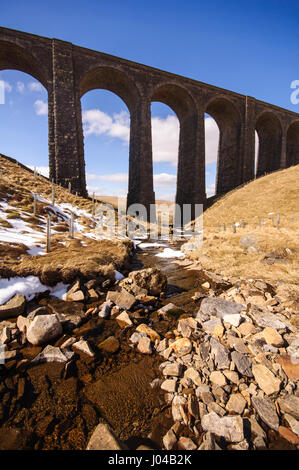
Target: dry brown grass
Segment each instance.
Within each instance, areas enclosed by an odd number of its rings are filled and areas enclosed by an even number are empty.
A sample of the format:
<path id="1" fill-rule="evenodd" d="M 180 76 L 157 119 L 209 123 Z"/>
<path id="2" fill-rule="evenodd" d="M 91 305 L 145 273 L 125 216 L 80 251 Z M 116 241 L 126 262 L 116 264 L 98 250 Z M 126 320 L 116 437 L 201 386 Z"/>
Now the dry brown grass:
<path id="1" fill-rule="evenodd" d="M 63 247 L 54 241 L 51 252 L 43 256 L 31 256 L 24 253 L 24 245 L 16 245 L 0 244 L 0 253 L 1 257 L 0 266 L 0 277 L 5 278 L 17 276 L 27 276 L 31 275 L 38 276 L 42 283 L 52 286 L 61 281 L 67 283 L 71 282 L 78 277 L 84 280 L 94 279 L 100 277 L 106 278 L 113 277 L 113 273 L 114 269 L 121 270 L 127 270 L 129 266 L 133 245 L 130 241 L 113 241 L 109 240 L 91 241 L 83 241 L 88 246 L 83 246 L 80 240 L 76 239 L 68 241 L 65 247 Z"/>
<path id="2" fill-rule="evenodd" d="M 204 227 L 208 228 L 212 227 L 217 228 L 218 224 L 226 224 L 230 226 L 235 222 L 241 222 L 242 219 L 252 226 L 258 224 L 263 217 L 267 222 L 272 222 L 272 215 L 268 213 L 273 213 L 274 217 L 280 213 L 280 218 L 281 226 L 289 227 L 291 218 L 295 218 L 298 226 L 299 218 L 299 165 L 280 171 L 278 171 L 255 180 L 238 189 L 230 192 L 214 203 L 215 204 L 204 212 Z"/>
<path id="3" fill-rule="evenodd" d="M 216 202 L 213 206 L 206 210 L 203 217 L 204 223 L 204 236 L 202 248 L 188 255 L 191 259 L 200 261 L 204 268 L 226 276 L 260 278 L 274 283 L 280 280 L 292 283 L 299 283 L 299 244 L 298 240 L 299 218 L 299 165 L 265 176 L 229 193 Z M 257 240 L 256 251 L 250 252 L 240 246 L 240 238 L 251 233 Z M 236 233 L 233 232 L 232 224 L 244 220 L 247 224 L 246 228 L 237 227 Z M 280 214 L 280 229 L 276 228 L 277 214 Z M 273 260 L 273 264 L 267 264 L 264 258 L 269 256 Z M 226 231 L 223 231 L 223 224 L 226 224 Z M 264 223 L 260 224 L 262 218 Z"/>

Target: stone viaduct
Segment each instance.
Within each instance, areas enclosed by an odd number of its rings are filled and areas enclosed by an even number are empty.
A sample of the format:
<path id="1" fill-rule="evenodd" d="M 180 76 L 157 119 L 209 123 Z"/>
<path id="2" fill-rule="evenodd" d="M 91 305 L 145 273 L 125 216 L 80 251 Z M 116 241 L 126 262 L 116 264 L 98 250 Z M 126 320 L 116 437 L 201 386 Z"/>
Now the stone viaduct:
<path id="1" fill-rule="evenodd" d="M 15 69 L 29 74 L 38 80 L 48 91 L 49 155 L 50 178 L 66 187 L 71 182 L 72 190 L 86 196 L 86 186 L 81 106 L 81 97 L 87 92 L 94 89 L 105 89 L 115 93 L 125 102 L 129 110 L 131 122 L 130 136 L 128 205 L 139 202 L 147 207 L 154 202 L 151 126 L 151 101 L 160 101 L 171 107 L 179 119 L 180 128 L 176 202 L 180 205 L 202 203 L 206 200 L 205 187 L 205 134 L 204 123 L 205 113 L 211 115 L 217 123 L 220 131 L 216 185 L 216 194 L 225 193 L 254 178 L 255 158 L 255 130 L 259 137 L 259 149 L 257 169 L 257 176 L 299 163 L 299 114 L 275 106 L 244 95 L 116 57 L 77 46 L 59 39 L 51 39 L 0 27 L 0 70 Z"/>

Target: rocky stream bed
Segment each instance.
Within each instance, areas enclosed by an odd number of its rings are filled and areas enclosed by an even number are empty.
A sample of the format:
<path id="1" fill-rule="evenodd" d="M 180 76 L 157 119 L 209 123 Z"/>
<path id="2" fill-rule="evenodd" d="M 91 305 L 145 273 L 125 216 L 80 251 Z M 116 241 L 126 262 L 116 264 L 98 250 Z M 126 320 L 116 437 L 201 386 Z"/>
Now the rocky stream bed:
<path id="1" fill-rule="evenodd" d="M 129 277 L 115 283 L 90 281 L 84 285 L 78 279 L 69 292 L 69 302 L 41 295 L 21 307 L 16 316 L 0 321 L 0 339 L 6 346 L 5 363 L 0 370 L 0 449 L 74 449 L 99 448 L 215 450 L 226 449 L 297 449 L 299 444 L 299 347 L 297 299 L 292 299 L 291 289 L 285 285 L 272 286 L 260 280 L 241 279 L 233 282 L 208 272 L 184 259 L 167 259 L 155 256 L 161 249 L 154 245 L 143 249 L 137 247 Z"/>

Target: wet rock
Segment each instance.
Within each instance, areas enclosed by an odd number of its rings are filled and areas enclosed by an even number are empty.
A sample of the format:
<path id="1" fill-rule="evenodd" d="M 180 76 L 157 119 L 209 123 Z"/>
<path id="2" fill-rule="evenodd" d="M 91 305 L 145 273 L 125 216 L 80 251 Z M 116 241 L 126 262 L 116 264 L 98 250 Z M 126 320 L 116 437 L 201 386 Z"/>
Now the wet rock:
<path id="1" fill-rule="evenodd" d="M 177 379 L 167 379 L 161 383 L 161 389 L 166 391 L 167 392 L 173 393 L 176 391 L 177 385 Z"/>
<path id="2" fill-rule="evenodd" d="M 89 356 L 90 357 L 94 357 L 94 353 L 91 348 L 88 342 L 84 340 L 80 340 L 78 341 L 72 345 L 72 348 Z"/>
<path id="3" fill-rule="evenodd" d="M 226 315 L 238 314 L 245 309 L 245 305 L 234 302 L 232 302 L 219 298 L 211 297 L 203 299 L 200 308 L 200 312 L 205 315 L 211 316 L 215 316 L 222 319 Z"/>
<path id="4" fill-rule="evenodd" d="M 299 436 L 299 421 L 297 420 L 291 415 L 287 413 L 285 414 L 284 415 L 284 419 L 293 432 L 294 433 L 298 436 Z"/>
<path id="5" fill-rule="evenodd" d="M 283 347 L 284 343 L 284 341 L 282 337 L 277 331 L 276 329 L 268 327 L 263 330 L 263 335 L 267 344 L 271 345 L 278 348 Z"/>
<path id="6" fill-rule="evenodd" d="M 252 366 L 252 369 L 253 375 L 260 388 L 268 395 L 279 392 L 281 384 L 281 380 L 280 380 L 276 377 L 274 375 L 268 368 L 261 364 L 257 364 Z"/>
<path id="7" fill-rule="evenodd" d="M 178 310 L 178 308 L 175 304 L 171 303 L 168 303 L 168 304 L 164 306 L 157 311 L 158 315 L 165 317 L 168 311 L 169 313 L 172 310 Z"/>
<path id="8" fill-rule="evenodd" d="M 227 411 L 231 414 L 242 414 L 244 410 L 246 405 L 246 401 L 240 393 L 236 393 L 231 395 L 226 405 L 226 407 Z"/>
<path id="9" fill-rule="evenodd" d="M 275 407 L 272 402 L 268 399 L 266 398 L 252 397 L 252 404 L 254 408 L 260 417 L 262 421 L 268 425 L 271 429 L 277 430 L 279 425 L 279 420 Z"/>
<path id="10" fill-rule="evenodd" d="M 280 436 L 289 442 L 294 445 L 299 445 L 299 437 L 295 434 L 289 429 L 283 426 L 279 426 L 278 428 L 278 432 Z"/>
<path id="11" fill-rule="evenodd" d="M 222 387 L 227 384 L 227 382 L 225 376 L 219 371 L 213 371 L 210 375 L 210 377 L 209 378 L 212 383 L 217 385 L 221 387 Z"/>
<path id="12" fill-rule="evenodd" d="M 238 327 L 240 324 L 242 318 L 241 318 L 240 314 L 228 314 L 223 316 L 223 321 L 235 327 Z"/>
<path id="13" fill-rule="evenodd" d="M 230 446 L 230 449 L 233 450 L 240 451 L 244 451 L 249 449 L 249 445 L 246 439 L 244 439 L 244 440 L 238 443 L 239 444 L 234 444 Z"/>
<path id="14" fill-rule="evenodd" d="M 120 346 L 120 344 L 118 340 L 113 336 L 111 336 L 107 338 L 98 345 L 98 349 L 99 349 L 102 351 L 109 353 L 113 353 L 117 352 Z"/>
<path id="15" fill-rule="evenodd" d="M 170 346 L 171 350 L 173 350 L 177 357 L 181 357 L 185 355 L 190 353 L 192 350 L 192 342 L 187 338 L 180 338 L 172 343 Z"/>
<path id="16" fill-rule="evenodd" d="M 17 315 L 21 315 L 25 312 L 26 306 L 26 300 L 25 296 L 20 294 L 16 294 L 8 301 L 3 305 L 0 306 L 0 319 L 4 319 L 19 316 Z"/>
<path id="17" fill-rule="evenodd" d="M 190 438 L 186 437 L 180 437 L 177 444 L 179 450 L 184 450 L 189 451 L 197 449 L 197 446 Z"/>
<path id="18" fill-rule="evenodd" d="M 62 326 L 54 313 L 50 315 L 40 315 L 36 316 L 29 326 L 26 333 L 27 339 L 31 344 L 36 345 L 40 345 L 51 341 L 55 339 L 61 335 L 63 331 Z"/>
<path id="19" fill-rule="evenodd" d="M 238 331 L 240 332 L 242 336 L 246 336 L 250 334 L 254 334 L 256 331 L 256 329 L 252 323 L 248 322 L 244 322 L 238 327 Z"/>
<path id="20" fill-rule="evenodd" d="M 299 419 L 299 397 L 298 397 L 294 395 L 290 395 L 284 398 L 279 398 L 278 401 L 279 407 L 282 412 L 289 414 L 294 417 L 294 418 Z"/>
<path id="21" fill-rule="evenodd" d="M 139 341 L 137 345 L 137 349 L 140 353 L 145 354 L 152 354 L 153 350 L 152 349 L 150 338 L 146 336 L 143 336 Z"/>
<path id="22" fill-rule="evenodd" d="M 156 340 L 160 340 L 160 335 L 147 325 L 143 323 L 143 324 L 138 325 L 138 326 L 136 329 L 137 332 L 147 334 L 145 335 L 149 336 L 152 342 L 155 342 Z"/>
<path id="23" fill-rule="evenodd" d="M 255 450 L 261 450 L 266 448 L 266 443 L 264 439 L 262 437 L 258 436 L 253 439 L 253 446 Z"/>
<path id="24" fill-rule="evenodd" d="M 113 432 L 107 424 L 100 423 L 96 428 L 93 433 L 87 445 L 86 450 L 122 450 L 127 449 L 117 438 Z"/>
<path id="25" fill-rule="evenodd" d="M 227 379 L 231 382 L 235 384 L 238 384 L 239 380 L 239 376 L 237 372 L 229 370 L 224 370 L 223 373 Z"/>
<path id="26" fill-rule="evenodd" d="M 98 300 L 99 296 L 97 292 L 93 289 L 88 289 L 88 298 L 89 302 L 94 302 Z"/>
<path id="27" fill-rule="evenodd" d="M 260 437 L 264 439 L 267 437 L 265 432 L 261 426 L 259 424 L 256 419 L 254 415 L 253 415 L 249 417 L 250 425 L 250 431 L 252 435 Z"/>
<path id="28" fill-rule="evenodd" d="M 275 316 L 275 314 L 271 313 L 267 308 L 261 307 L 254 305 L 253 304 L 247 313 L 247 314 L 254 322 L 254 323 L 263 328 L 273 328 L 277 330 L 284 329 L 285 329 L 286 325 Z"/>
<path id="29" fill-rule="evenodd" d="M 167 284 L 167 279 L 164 273 L 160 270 L 156 268 L 147 268 L 145 269 L 139 270 L 131 272 L 127 278 L 121 281 L 120 285 L 134 290 L 134 286 L 135 287 L 146 290 L 148 295 L 159 296 L 162 292 L 166 290 Z"/>
<path id="30" fill-rule="evenodd" d="M 138 343 L 142 338 L 146 336 L 144 333 L 140 333 L 134 332 L 130 337 L 130 342 L 134 344 L 138 344 Z"/>
<path id="31" fill-rule="evenodd" d="M 204 431 L 208 431 L 218 436 L 223 437 L 230 442 L 241 442 L 244 438 L 243 421 L 240 416 L 226 417 L 219 417 L 214 411 L 202 417 L 201 424 Z"/>
<path id="32" fill-rule="evenodd" d="M 21 315 L 19 315 L 17 319 L 17 326 L 19 330 L 23 333 L 27 333 L 26 332 L 30 324 L 30 320 L 27 318 Z"/>
<path id="33" fill-rule="evenodd" d="M 109 301 L 104 302 L 101 306 L 101 308 L 98 314 L 99 317 L 101 318 L 105 318 L 109 316 L 111 312 L 111 310 L 114 304 L 112 303 L 114 302 L 107 300 Z"/>
<path id="34" fill-rule="evenodd" d="M 213 358 L 218 369 L 228 369 L 230 366 L 230 355 L 229 350 L 218 341 L 213 338 L 211 338 L 210 343 L 211 351 L 211 355 Z"/>
<path id="35" fill-rule="evenodd" d="M 208 451 L 209 450 L 221 450 L 220 448 L 217 444 L 215 440 L 215 435 L 210 432 L 206 432 L 203 437 L 203 441 L 198 450 Z"/>
<path id="36" fill-rule="evenodd" d="M 202 328 L 206 331 L 213 333 L 218 326 L 222 327 L 222 320 L 219 318 L 215 318 L 211 319 L 202 323 Z M 198 319 L 198 316 L 197 317 Z"/>
<path id="37" fill-rule="evenodd" d="M 191 379 L 191 380 L 194 384 L 198 386 L 201 385 L 201 380 L 200 375 L 198 371 L 192 367 L 188 367 L 184 374 L 184 378 Z"/>
<path id="38" fill-rule="evenodd" d="M 166 450 L 172 450 L 176 444 L 177 442 L 177 438 L 173 430 L 171 429 L 164 435 L 163 440 L 163 444 Z"/>
<path id="39" fill-rule="evenodd" d="M 215 402 L 212 402 L 207 405 L 208 412 L 214 412 L 219 416 L 223 417 L 226 413 L 226 410 L 221 406 Z"/>
<path id="40" fill-rule="evenodd" d="M 163 368 L 163 375 L 166 376 L 174 376 L 178 377 L 181 376 L 183 369 L 183 368 L 182 364 L 176 363 L 171 363 L 167 365 L 165 366 L 167 367 Z"/>
<path id="41" fill-rule="evenodd" d="M 12 329 L 8 327 L 4 327 L 0 332 L 0 344 L 5 344 L 9 342 L 11 340 L 12 336 Z"/>
<path id="42" fill-rule="evenodd" d="M 252 377 L 252 363 L 251 359 L 247 356 L 236 351 L 232 351 L 231 358 L 235 365 L 239 373 L 248 377 Z"/>
<path id="43" fill-rule="evenodd" d="M 50 345 L 47 345 L 31 362 L 31 363 L 36 364 L 44 363 L 59 362 L 66 362 L 70 361 L 73 357 L 74 353 L 70 351 L 60 349 L 59 347 L 55 347 Z"/>
<path id="44" fill-rule="evenodd" d="M 133 324 L 127 312 L 125 311 L 124 311 L 116 317 L 116 320 L 118 324 L 121 328 L 126 328 L 132 326 Z"/>
<path id="45" fill-rule="evenodd" d="M 76 302 L 80 302 L 84 301 L 85 297 L 84 298 L 84 294 L 81 290 L 77 290 L 79 291 L 73 292 L 71 293 L 67 292 L 66 299 L 67 301 Z"/>
<path id="46" fill-rule="evenodd" d="M 6 347 L 1 347 L 0 350 L 0 364 L 2 364 L 8 361 L 12 360 L 16 358 L 18 353 L 17 350 L 14 350 L 10 351 L 6 349 L 4 348 Z"/>
<path id="47" fill-rule="evenodd" d="M 124 289 L 123 288 L 121 292 L 115 291 L 109 291 L 107 294 L 107 301 L 111 301 L 118 307 L 126 310 L 130 310 L 135 303 L 136 301 L 135 297 Z"/>
<path id="48" fill-rule="evenodd" d="M 214 400 L 212 393 L 210 391 L 210 387 L 208 386 L 209 385 L 203 384 L 196 388 L 196 396 L 199 397 L 202 402 L 206 405 L 215 401 Z"/>
<path id="49" fill-rule="evenodd" d="M 77 342 L 77 339 L 72 337 L 67 339 L 61 344 L 60 348 L 62 349 L 71 347 L 73 344 Z"/>
<path id="50" fill-rule="evenodd" d="M 280 364 L 282 367 L 284 371 L 290 380 L 295 381 L 299 380 L 299 362 L 292 360 L 292 357 L 291 357 L 287 355 L 282 355 L 284 356 L 281 356 L 276 359 L 276 363 Z"/>

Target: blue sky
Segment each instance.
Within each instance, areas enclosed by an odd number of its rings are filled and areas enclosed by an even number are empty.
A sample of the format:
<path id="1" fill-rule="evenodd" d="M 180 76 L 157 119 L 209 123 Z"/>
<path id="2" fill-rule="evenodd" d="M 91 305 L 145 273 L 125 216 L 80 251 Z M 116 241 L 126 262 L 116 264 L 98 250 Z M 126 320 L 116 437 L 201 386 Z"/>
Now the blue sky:
<path id="1" fill-rule="evenodd" d="M 299 30 L 298 26 L 299 2 L 274 0 L 212 1 L 130 1 L 55 1 L 15 0 L 11 2 L 0 1 L 1 15 L 0 25 L 49 37 L 56 37 L 83 46 L 149 65 L 248 95 L 299 112 L 299 105 L 290 103 L 290 85 L 293 80 L 299 80 Z M 125 195 L 127 188 L 128 156 L 129 151 L 128 140 L 129 115 L 125 104 L 116 96 L 104 90 L 96 90 L 86 94 L 82 99 L 83 122 L 85 133 L 85 156 L 89 190 L 104 194 Z M 16 158 L 29 166 L 48 167 L 47 106 L 47 93 L 32 77 L 16 71 L 1 71 L 0 79 L 6 82 L 5 104 L 0 106 L 0 152 Z M 154 155 L 155 192 L 159 198 L 173 199 L 175 186 L 178 131 L 179 127 L 176 117 L 170 108 L 158 103 L 152 103 L 152 120 Z M 206 121 L 207 158 L 207 192 L 212 195 L 215 176 L 218 132 L 217 127 L 211 119 Z"/>

